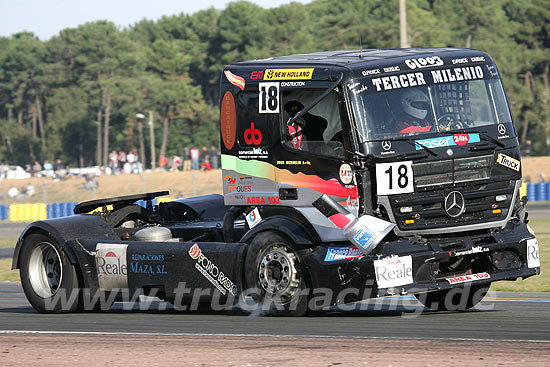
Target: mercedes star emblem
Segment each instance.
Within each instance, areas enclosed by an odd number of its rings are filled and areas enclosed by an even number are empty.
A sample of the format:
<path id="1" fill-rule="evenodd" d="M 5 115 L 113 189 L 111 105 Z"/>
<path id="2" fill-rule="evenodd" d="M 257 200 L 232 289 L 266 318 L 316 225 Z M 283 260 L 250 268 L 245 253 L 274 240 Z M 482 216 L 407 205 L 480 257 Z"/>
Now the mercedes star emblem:
<path id="1" fill-rule="evenodd" d="M 498 127 L 498 131 L 500 135 L 504 135 L 506 132 L 506 126 L 503 124 L 499 124 Z"/>
<path id="2" fill-rule="evenodd" d="M 391 142 L 386 140 L 385 139 L 382 143 L 382 148 L 387 151 L 391 149 Z"/>
<path id="3" fill-rule="evenodd" d="M 456 218 L 463 214 L 465 210 L 465 200 L 463 194 L 458 191 L 451 191 L 445 198 L 444 207 L 446 212 L 448 216 L 452 218 Z"/>

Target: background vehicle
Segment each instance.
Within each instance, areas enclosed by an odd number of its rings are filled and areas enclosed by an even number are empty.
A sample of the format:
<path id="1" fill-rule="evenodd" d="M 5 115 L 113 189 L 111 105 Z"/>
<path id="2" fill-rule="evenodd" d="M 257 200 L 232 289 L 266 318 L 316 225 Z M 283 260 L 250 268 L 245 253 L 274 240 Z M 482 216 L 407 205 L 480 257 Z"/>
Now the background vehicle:
<path id="1" fill-rule="evenodd" d="M 39 311 L 75 311 L 86 298 L 52 309 L 45 306 L 61 289 L 71 291 L 80 286 L 92 292 L 148 291 L 155 289 L 161 297 L 176 303 L 189 301 L 192 295 L 176 296 L 181 281 L 191 289 L 207 289 L 203 302 L 219 296 L 232 300 L 247 298 L 272 305 L 270 313 L 299 316 L 310 309 L 392 294 L 415 294 L 427 307 L 437 310 L 468 309 L 481 300 L 492 281 L 525 278 L 539 273 L 538 242 L 527 224 L 524 204 L 517 195 L 522 175 L 518 142 L 496 66 L 486 53 L 469 49 L 420 49 L 339 51 L 287 56 L 226 66 L 220 81 L 220 119 L 223 195 L 210 195 L 151 205 L 160 192 L 80 203 L 74 217 L 32 223 L 20 236 L 12 267 L 21 269 L 22 284 L 32 305 Z M 312 298 L 318 289 L 330 290 L 324 299 Z M 133 203 L 138 200 L 149 201 L 145 208 Z M 102 207 L 100 214 L 83 214 Z"/>

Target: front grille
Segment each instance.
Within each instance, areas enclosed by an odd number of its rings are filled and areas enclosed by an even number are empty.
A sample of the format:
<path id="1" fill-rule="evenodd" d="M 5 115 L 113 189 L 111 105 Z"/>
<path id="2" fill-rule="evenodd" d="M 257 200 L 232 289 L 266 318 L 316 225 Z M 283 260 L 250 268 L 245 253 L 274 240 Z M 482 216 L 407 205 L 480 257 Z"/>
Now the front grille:
<path id="1" fill-rule="evenodd" d="M 434 162 L 421 163 L 413 164 L 414 180 L 416 188 L 420 188 L 438 185 L 443 185 L 484 180 L 490 178 L 493 159 L 493 155 L 487 155 L 483 156 L 445 160 Z"/>
<path id="2" fill-rule="evenodd" d="M 502 220 L 506 218 L 511 205 L 516 181 L 487 182 L 478 183 L 473 182 L 451 185 L 447 188 L 441 188 L 437 186 L 427 187 L 412 194 L 393 195 L 389 197 L 389 202 L 397 224 L 400 230 L 405 231 L 450 227 L 461 225 L 483 223 Z M 445 198 L 451 191 L 458 191 L 464 196 L 465 212 L 456 218 L 449 217 L 444 207 Z M 496 201 L 496 195 L 506 195 L 506 199 L 500 202 Z M 401 212 L 405 206 L 407 213 Z"/>

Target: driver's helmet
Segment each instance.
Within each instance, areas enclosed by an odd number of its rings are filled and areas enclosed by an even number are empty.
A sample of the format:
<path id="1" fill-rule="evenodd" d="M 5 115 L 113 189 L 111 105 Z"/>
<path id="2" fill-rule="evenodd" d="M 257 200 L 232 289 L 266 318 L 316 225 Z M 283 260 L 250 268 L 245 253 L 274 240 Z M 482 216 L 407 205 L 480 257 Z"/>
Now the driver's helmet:
<path id="1" fill-rule="evenodd" d="M 409 115 L 419 119 L 424 119 L 427 117 L 429 110 L 429 99 L 427 95 L 421 91 L 417 89 L 410 89 L 405 91 L 402 95 L 401 100 L 401 104 L 403 111 Z"/>

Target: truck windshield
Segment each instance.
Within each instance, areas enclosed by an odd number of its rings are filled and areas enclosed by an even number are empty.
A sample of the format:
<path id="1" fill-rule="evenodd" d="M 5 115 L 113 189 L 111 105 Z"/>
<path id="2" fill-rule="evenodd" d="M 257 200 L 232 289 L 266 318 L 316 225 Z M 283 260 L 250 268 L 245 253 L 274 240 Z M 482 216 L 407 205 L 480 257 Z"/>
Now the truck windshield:
<path id="1" fill-rule="evenodd" d="M 419 135 L 458 130 L 503 123 L 511 123 L 511 118 L 501 83 L 496 68 L 492 63 L 483 65 L 467 66 L 409 72 L 387 76 L 376 76 L 353 79 L 346 83 L 352 106 L 354 117 L 358 126 L 361 142 L 405 137 L 409 135 Z"/>

